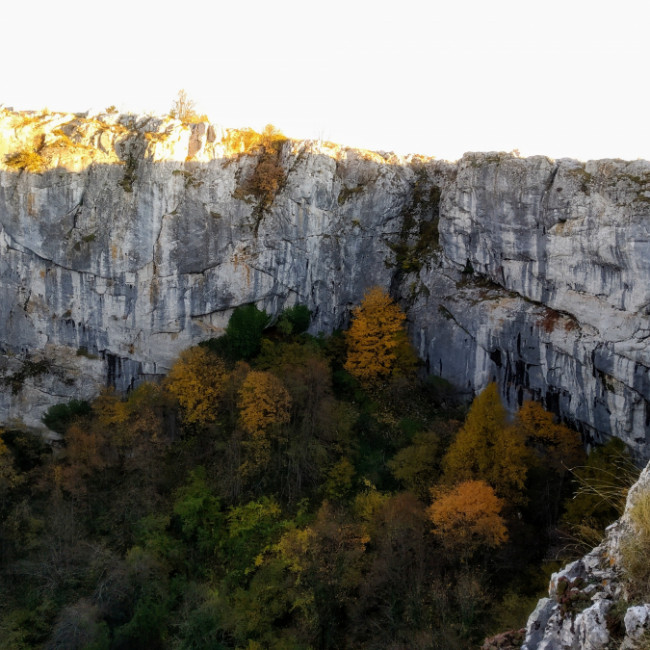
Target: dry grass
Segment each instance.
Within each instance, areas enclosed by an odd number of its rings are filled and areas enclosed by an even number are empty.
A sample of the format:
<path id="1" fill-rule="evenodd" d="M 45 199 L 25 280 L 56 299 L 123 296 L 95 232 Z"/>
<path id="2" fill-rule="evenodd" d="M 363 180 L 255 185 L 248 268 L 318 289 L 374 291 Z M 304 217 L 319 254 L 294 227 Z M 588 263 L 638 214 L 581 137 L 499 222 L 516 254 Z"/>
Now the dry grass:
<path id="1" fill-rule="evenodd" d="M 650 598 L 650 563 L 648 559 L 650 555 L 650 490 L 645 490 L 638 494 L 629 512 L 630 529 L 623 539 L 621 545 L 621 558 L 626 580 L 627 588 L 630 599 L 641 602 L 648 602 Z"/>
<path id="2" fill-rule="evenodd" d="M 162 142 L 168 139 L 169 136 L 170 135 L 164 132 L 159 132 L 149 131 L 144 133 L 145 139 L 150 142 Z"/>
<path id="3" fill-rule="evenodd" d="M 40 173 L 46 169 L 47 165 L 45 159 L 35 151 L 22 151 L 7 155 L 5 161 L 6 166 L 15 170 L 26 171 L 30 173 Z"/>

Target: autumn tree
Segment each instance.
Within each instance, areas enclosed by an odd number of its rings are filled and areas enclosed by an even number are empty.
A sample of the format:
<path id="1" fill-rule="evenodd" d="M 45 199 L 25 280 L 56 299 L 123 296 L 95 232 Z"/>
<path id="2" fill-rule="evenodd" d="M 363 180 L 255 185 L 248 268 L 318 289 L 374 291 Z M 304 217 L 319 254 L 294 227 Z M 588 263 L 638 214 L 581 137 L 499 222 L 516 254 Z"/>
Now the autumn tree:
<path id="1" fill-rule="evenodd" d="M 219 411 L 219 403 L 223 395 L 227 377 L 227 373 L 224 361 L 207 348 L 196 346 L 183 351 L 176 362 L 172 367 L 164 382 L 165 390 L 177 400 L 183 412 L 185 423 L 205 426 L 215 420 Z"/>
<path id="2" fill-rule="evenodd" d="M 346 449 L 351 425 L 348 405 L 341 404 L 333 396 L 331 369 L 318 346 L 314 344 L 282 341 L 276 342 L 265 340 L 256 364 L 258 368 L 267 370 L 281 379 L 291 398 L 291 426 L 286 429 L 288 439 L 286 451 L 283 455 L 282 490 L 289 500 L 301 497 L 305 488 L 317 486 L 328 466 Z"/>
<path id="3" fill-rule="evenodd" d="M 531 451 L 531 462 L 527 479 L 528 494 L 530 499 L 529 511 L 544 529 L 551 531 L 556 524 L 560 513 L 561 502 L 569 496 L 570 483 L 567 478 L 571 468 L 583 464 L 586 457 L 581 442 L 579 434 L 560 423 L 555 422 L 553 414 L 547 411 L 537 402 L 525 401 L 515 417 L 515 426 Z"/>
<path id="4" fill-rule="evenodd" d="M 185 90 L 180 89 L 170 111 L 170 116 L 183 122 L 188 122 L 192 121 L 197 117 L 196 108 L 196 103 L 190 98 Z"/>
<path id="5" fill-rule="evenodd" d="M 2 438 L 3 430 L 0 428 L 0 505 L 2 505 L 6 494 L 14 487 L 21 482 L 21 478 L 16 470 L 14 466 L 13 457 Z"/>
<path id="6" fill-rule="evenodd" d="M 404 328 L 405 314 L 383 289 L 376 286 L 367 292 L 359 307 L 353 310 L 351 325 L 347 333 L 347 342 L 348 348 L 347 359 L 344 365 L 345 369 L 367 387 L 375 386 L 393 375 L 405 370 L 405 366 L 413 363 L 414 356 L 406 354 L 410 349 Z"/>
<path id="7" fill-rule="evenodd" d="M 474 399 L 464 424 L 454 441 L 450 446 L 443 460 L 444 472 L 446 482 L 452 484 L 464 481 L 481 480 L 493 487 L 499 496 L 514 504 L 521 504 L 525 502 L 524 490 L 529 456 L 524 440 L 517 428 L 510 425 L 507 420 L 507 413 L 501 401 L 496 384 L 492 382 Z"/>
<path id="8" fill-rule="evenodd" d="M 159 473 L 161 455 L 172 441 L 165 421 L 171 402 L 159 384 L 143 382 L 125 397 L 118 394 L 112 389 L 103 390 L 84 416 L 75 416 L 67 425 L 64 435 L 66 452 L 57 467 L 57 483 L 66 490 L 77 497 L 87 494 L 92 479 L 98 477 L 106 468 L 116 468 L 139 475 L 139 480 L 153 484 Z M 95 488 L 100 489 L 95 481 Z"/>
<path id="9" fill-rule="evenodd" d="M 471 557 L 481 547 L 497 548 L 507 540 L 507 531 L 504 520 L 500 514 L 504 505 L 502 500 L 497 497 L 492 487 L 480 480 L 469 480 L 461 483 L 447 491 L 440 492 L 432 491 L 435 500 L 426 512 L 434 527 L 433 532 L 447 549 L 458 554 L 464 559 Z"/>
<path id="10" fill-rule="evenodd" d="M 585 457 L 579 434 L 560 423 L 555 423 L 553 414 L 545 410 L 539 402 L 525 401 L 517 414 L 515 424 L 528 445 L 537 451 L 544 462 L 556 473 L 562 475 L 572 467 L 584 461 Z"/>
<path id="11" fill-rule="evenodd" d="M 263 371 L 251 371 L 242 384 L 239 394 L 240 424 L 248 436 L 245 445 L 251 456 L 251 460 L 243 464 L 242 471 L 248 473 L 267 465 L 270 459 L 272 442 L 281 439 L 280 427 L 288 422 L 290 418 L 291 399 L 281 380 L 273 374 Z"/>
<path id="12" fill-rule="evenodd" d="M 405 492 L 387 496 L 374 508 L 367 525 L 371 540 L 368 549 L 363 579 L 359 586 L 358 595 L 351 608 L 351 619 L 348 633 L 351 637 L 349 647 L 367 647 L 367 639 L 373 638 L 375 648 L 410 648 L 435 646 L 413 643 L 414 638 L 429 638 L 426 628 L 430 626 L 430 609 L 425 594 L 431 589 L 432 567 L 438 561 L 437 554 L 431 552 L 430 525 L 426 515 L 424 506 L 412 493 Z M 396 643 L 394 639 L 400 639 L 403 643 Z"/>

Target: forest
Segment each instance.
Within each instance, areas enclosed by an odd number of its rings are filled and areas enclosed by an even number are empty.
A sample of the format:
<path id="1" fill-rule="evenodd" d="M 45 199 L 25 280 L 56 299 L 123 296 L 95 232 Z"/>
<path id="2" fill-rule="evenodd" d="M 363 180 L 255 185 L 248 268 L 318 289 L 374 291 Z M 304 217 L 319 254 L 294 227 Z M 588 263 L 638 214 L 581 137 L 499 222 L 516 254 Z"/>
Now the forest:
<path id="1" fill-rule="evenodd" d="M 636 471 L 622 444 L 615 440 L 585 456 L 580 435 L 560 422 L 538 402 L 525 402 L 514 416 L 504 407 L 495 384 L 490 384 L 467 406 L 443 379 L 424 375 L 406 334 L 405 314 L 383 289 L 375 287 L 353 311 L 349 330 L 326 336 L 309 335 L 310 311 L 300 304 L 286 309 L 274 320 L 253 305 L 235 308 L 224 335 L 183 351 L 162 382 L 141 384 L 124 397 L 107 388 L 92 403 L 76 400 L 50 407 L 43 422 L 63 439 L 48 446 L 39 434 L 17 426 L 0 429 L 0 637 L 4 649 L 169 650 L 446 649 L 477 648 L 487 636 L 512 629 L 515 640 L 555 569 L 597 542 L 605 526 L 617 517 Z"/>

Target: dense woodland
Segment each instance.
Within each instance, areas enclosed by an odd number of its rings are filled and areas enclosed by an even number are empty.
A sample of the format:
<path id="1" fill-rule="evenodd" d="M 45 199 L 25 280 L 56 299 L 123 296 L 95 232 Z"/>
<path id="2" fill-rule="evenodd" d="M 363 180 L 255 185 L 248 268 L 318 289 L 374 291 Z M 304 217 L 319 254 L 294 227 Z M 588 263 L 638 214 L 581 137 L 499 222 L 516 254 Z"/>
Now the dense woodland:
<path id="1" fill-rule="evenodd" d="M 443 380 L 418 374 L 418 361 L 406 337 L 403 311 L 378 287 L 354 311 L 349 330 L 328 337 L 307 335 L 310 313 L 303 305 L 287 309 L 273 322 L 253 305 L 235 309 L 224 336 L 184 351 L 162 384 L 143 383 L 124 398 L 107 389 L 92 403 L 74 401 L 50 408 L 43 421 L 63 436 L 61 445 L 47 446 L 38 435 L 17 427 L 0 430 L 0 639 L 5 650 L 36 648 L 227 650 L 371 648 L 376 649 L 476 648 L 486 635 L 521 627 L 546 586 L 550 571 L 597 538 L 618 512 L 619 501 L 633 474 L 622 445 L 612 443 L 585 458 L 578 434 L 559 423 L 536 402 L 525 402 L 514 418 L 507 413 L 492 383 L 466 409 Z"/>

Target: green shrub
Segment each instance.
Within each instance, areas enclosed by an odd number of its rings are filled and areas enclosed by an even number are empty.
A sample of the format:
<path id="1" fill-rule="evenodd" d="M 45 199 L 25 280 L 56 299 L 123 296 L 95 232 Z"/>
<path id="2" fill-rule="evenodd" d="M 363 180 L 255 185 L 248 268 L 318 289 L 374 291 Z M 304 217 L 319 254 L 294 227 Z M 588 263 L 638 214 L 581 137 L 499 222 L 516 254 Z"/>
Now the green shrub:
<path id="1" fill-rule="evenodd" d="M 62 403 L 51 406 L 42 418 L 43 423 L 50 429 L 60 434 L 64 434 L 68 427 L 76 418 L 90 414 L 91 410 L 90 404 L 87 401 L 74 399 L 66 404 Z"/>
<path id="2" fill-rule="evenodd" d="M 305 332 L 309 326 L 311 318 L 311 310 L 304 305 L 296 305 L 282 311 L 277 323 L 277 327 L 280 332 L 285 335 L 296 335 Z"/>
<path id="3" fill-rule="evenodd" d="M 269 322 L 269 315 L 264 311 L 259 309 L 253 304 L 237 307 L 231 316 L 226 329 L 227 344 L 233 358 L 238 359 L 250 359 L 260 350 L 262 333 Z"/>
<path id="4" fill-rule="evenodd" d="M 22 367 L 11 375 L 7 376 L 0 382 L 11 388 L 12 394 L 16 395 L 21 391 L 26 380 L 30 378 L 35 378 L 50 372 L 50 362 L 45 359 L 34 361 L 30 359 L 26 359 L 23 363 Z"/>

